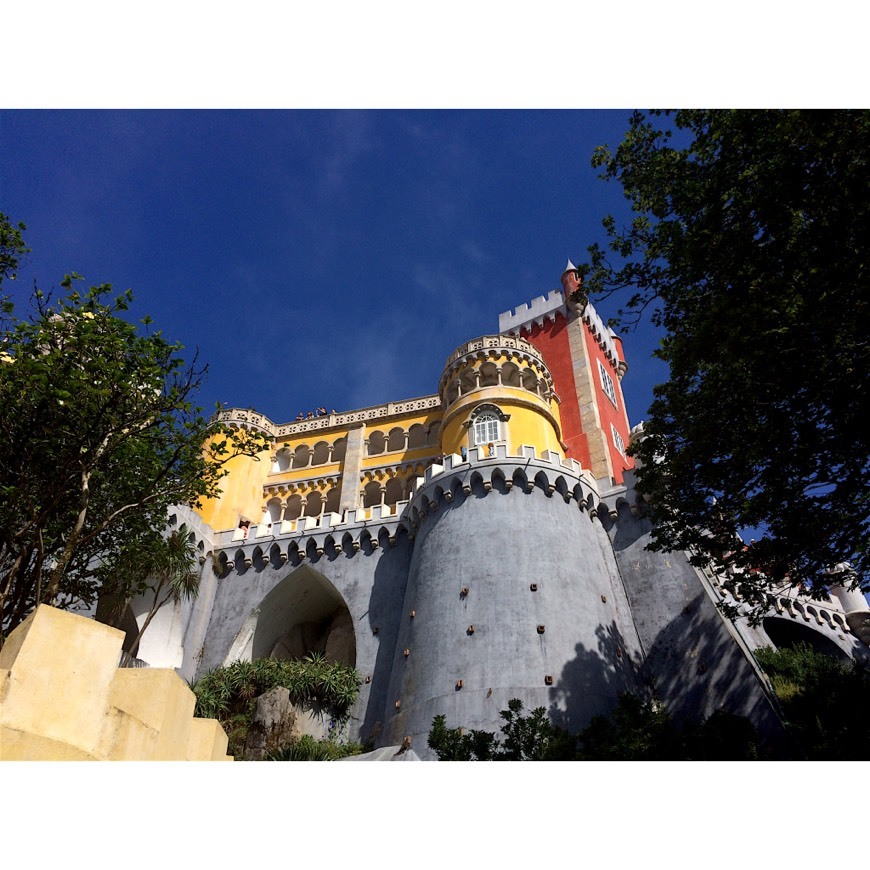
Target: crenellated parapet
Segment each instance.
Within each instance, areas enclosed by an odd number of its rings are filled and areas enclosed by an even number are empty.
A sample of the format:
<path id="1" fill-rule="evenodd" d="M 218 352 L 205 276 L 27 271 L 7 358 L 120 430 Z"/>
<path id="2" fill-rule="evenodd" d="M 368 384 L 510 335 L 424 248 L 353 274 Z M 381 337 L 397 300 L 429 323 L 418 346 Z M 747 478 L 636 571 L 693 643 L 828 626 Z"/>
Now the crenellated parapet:
<path id="1" fill-rule="evenodd" d="M 602 502 L 596 482 L 577 462 L 550 451 L 537 455 L 533 446 L 523 446 L 518 456 L 508 456 L 505 445 L 498 445 L 491 456 L 485 448 L 471 448 L 465 458 L 453 453 L 424 469 L 418 465 L 412 495 L 393 504 L 376 504 L 339 513 L 328 511 L 316 516 L 301 515 L 289 520 L 267 521 L 244 528 L 212 533 L 218 575 L 268 565 L 298 564 L 302 560 L 337 551 L 369 553 L 381 546 L 395 545 L 398 535 L 404 534 L 413 539 L 421 521 L 442 503 L 449 503 L 460 492 L 467 496 L 476 488 L 485 493 L 495 490 L 507 491 L 514 487 L 529 494 L 537 487 L 549 497 L 555 497 L 588 513 L 591 519 L 611 515 L 611 508 Z"/>
<path id="2" fill-rule="evenodd" d="M 529 303 L 518 305 L 514 311 L 507 311 L 499 314 L 499 332 L 504 333 L 513 333 L 518 334 L 523 328 L 530 329 L 534 325 L 542 326 L 546 320 L 554 320 L 560 314 L 564 316 L 567 314 L 563 291 L 555 289 L 549 292 L 546 297 L 542 295 L 535 298 Z"/>
<path id="3" fill-rule="evenodd" d="M 466 459 L 456 454 L 444 456 L 442 464 L 435 464 L 428 468 L 424 479 L 420 483 L 406 513 L 413 536 L 426 516 L 438 511 L 440 504 L 452 502 L 458 494 L 467 496 L 476 491 L 485 496 L 495 489 L 506 492 L 514 488 L 530 494 L 535 488 L 589 513 L 591 518 L 597 517 L 600 500 L 595 482 L 574 459 L 564 459 L 557 453 L 545 450 L 539 457 L 532 446 L 522 447 L 520 456 L 507 456 L 505 445 L 498 445 L 490 456 L 485 448 L 470 448 Z"/>
<path id="4" fill-rule="evenodd" d="M 507 387 L 526 391 L 546 401 L 553 392 L 552 378 L 541 355 L 531 343 L 518 336 L 492 335 L 480 337 L 459 346 L 447 359 L 439 384 L 439 393 L 445 410 L 462 397 L 486 387 Z"/>

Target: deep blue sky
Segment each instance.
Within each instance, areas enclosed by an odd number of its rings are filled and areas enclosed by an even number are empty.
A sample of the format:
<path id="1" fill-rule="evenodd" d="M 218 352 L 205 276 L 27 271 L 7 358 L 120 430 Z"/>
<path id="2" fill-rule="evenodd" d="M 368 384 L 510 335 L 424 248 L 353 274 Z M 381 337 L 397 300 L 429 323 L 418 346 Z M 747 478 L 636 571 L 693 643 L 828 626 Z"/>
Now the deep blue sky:
<path id="1" fill-rule="evenodd" d="M 58 285 L 65 272 L 78 271 L 91 283 L 111 282 L 116 289 L 133 288 L 136 297 L 131 316 L 150 315 L 166 336 L 198 350 L 211 367 L 201 403 L 252 406 L 280 423 L 320 404 L 341 411 L 435 392 L 445 358 L 460 342 L 498 329 L 498 314 L 557 286 L 567 257 L 580 261 L 589 242 L 602 238 L 600 222 L 604 213 L 626 214 L 620 186 L 599 180 L 589 161 L 595 145 L 619 142 L 627 125 L 628 111 L 8 111 L 0 112 L 0 210 L 28 225 L 26 237 L 33 251 L 13 286 L 23 307 L 35 280 L 43 290 Z M 623 383 L 632 424 L 642 419 L 664 367 L 648 358 L 656 338 L 646 329 L 624 340 L 630 368 Z"/>

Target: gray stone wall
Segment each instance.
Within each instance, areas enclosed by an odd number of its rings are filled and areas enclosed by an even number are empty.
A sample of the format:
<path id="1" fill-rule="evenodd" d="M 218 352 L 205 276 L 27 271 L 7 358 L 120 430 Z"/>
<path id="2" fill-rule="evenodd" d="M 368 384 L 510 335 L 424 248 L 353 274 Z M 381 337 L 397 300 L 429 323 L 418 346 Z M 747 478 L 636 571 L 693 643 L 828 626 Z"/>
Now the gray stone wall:
<path id="1" fill-rule="evenodd" d="M 683 552 L 657 553 L 645 550 L 651 527 L 647 518 L 633 516 L 627 505 L 623 505 L 610 532 L 616 558 L 645 654 L 643 674 L 676 720 L 701 720 L 719 709 L 749 717 L 760 734 L 775 746 L 781 740 L 782 728 L 758 675 L 705 588 L 696 570 Z"/>
<path id="2" fill-rule="evenodd" d="M 382 729 L 382 716 L 410 560 L 410 548 L 407 534 L 399 533 L 395 546 L 375 547 L 365 543 L 357 552 L 350 546 L 327 549 L 322 556 L 277 566 L 269 560 L 236 570 L 217 580 L 211 616 L 196 676 L 228 662 L 228 657 L 249 657 L 255 645 L 260 654 L 290 628 L 299 615 L 283 612 L 285 626 L 279 625 L 275 615 L 285 589 L 291 596 L 293 587 L 304 579 L 312 595 L 318 594 L 317 585 L 334 590 L 336 604 L 344 603 L 349 611 L 353 628 L 356 654 L 355 667 L 368 680 L 361 688 L 360 697 L 353 709 L 349 732 L 351 739 L 377 739 Z"/>
<path id="3" fill-rule="evenodd" d="M 575 731 L 585 726 L 593 715 L 610 712 L 620 691 L 639 691 L 640 648 L 606 532 L 576 501 L 535 486 L 528 492 L 493 475 L 489 493 L 479 476 L 466 494 L 456 486 L 449 501 L 444 498 L 420 520 L 401 617 L 386 708 L 387 742 L 398 744 L 407 735 L 422 758 L 432 757 L 425 742 L 435 714 L 446 714 L 448 725 L 499 732 L 503 721 L 498 714 L 512 697 L 521 698 L 527 710 L 544 705 L 554 723 Z M 431 497 L 431 483 L 414 502 L 421 505 Z M 512 464 L 499 462 L 509 480 Z"/>

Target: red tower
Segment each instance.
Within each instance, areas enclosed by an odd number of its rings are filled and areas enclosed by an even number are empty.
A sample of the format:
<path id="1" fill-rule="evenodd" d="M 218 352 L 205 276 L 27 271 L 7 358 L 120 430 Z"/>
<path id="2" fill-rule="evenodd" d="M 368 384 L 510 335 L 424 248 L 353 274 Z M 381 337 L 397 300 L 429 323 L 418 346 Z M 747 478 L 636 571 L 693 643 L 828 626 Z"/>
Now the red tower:
<path id="1" fill-rule="evenodd" d="M 576 459 L 598 479 L 608 477 L 621 484 L 624 471 L 633 467 L 633 460 L 626 456 L 630 428 L 621 387 L 621 379 L 627 370 L 621 341 L 614 331 L 606 325 L 582 293 L 582 280 L 574 264 L 569 259 L 561 277 L 562 291 L 555 290 L 499 317 L 500 332 L 519 334 L 531 342 L 540 352 L 554 379 L 554 385 L 559 398 L 564 446 L 567 456 Z"/>

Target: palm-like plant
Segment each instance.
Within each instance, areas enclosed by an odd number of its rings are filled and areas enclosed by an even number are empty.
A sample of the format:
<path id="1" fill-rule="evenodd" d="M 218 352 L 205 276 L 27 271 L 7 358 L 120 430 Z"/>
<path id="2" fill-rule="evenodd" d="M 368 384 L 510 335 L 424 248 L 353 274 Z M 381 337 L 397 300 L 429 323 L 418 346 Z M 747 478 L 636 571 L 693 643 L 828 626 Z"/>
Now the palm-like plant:
<path id="1" fill-rule="evenodd" d="M 128 546 L 121 548 L 112 559 L 99 567 L 96 572 L 101 578 L 104 590 L 110 597 L 112 588 L 117 586 L 133 592 L 133 596 L 140 594 L 152 596 L 150 606 L 135 638 L 124 647 L 134 650 L 158 612 L 168 603 L 194 599 L 198 595 L 200 578 L 196 551 L 190 540 L 191 532 L 184 523 L 166 536 L 155 533 L 135 540 Z M 120 617 L 130 598 L 116 600 L 115 616 Z"/>

